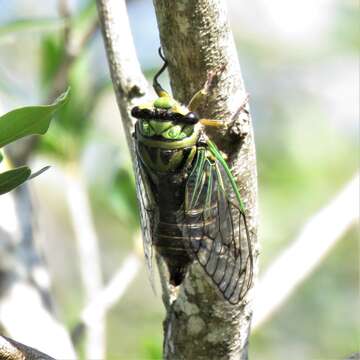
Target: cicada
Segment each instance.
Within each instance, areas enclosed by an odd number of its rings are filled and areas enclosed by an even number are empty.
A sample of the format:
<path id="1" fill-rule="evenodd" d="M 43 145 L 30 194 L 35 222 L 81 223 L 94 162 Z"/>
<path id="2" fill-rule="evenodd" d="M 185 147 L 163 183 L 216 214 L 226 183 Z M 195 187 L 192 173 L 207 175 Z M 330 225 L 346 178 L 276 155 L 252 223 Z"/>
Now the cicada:
<path id="1" fill-rule="evenodd" d="M 226 300 L 232 304 L 236 304 L 243 299 L 251 286 L 253 274 L 253 260 L 249 229 L 247 225 L 246 211 L 234 177 L 226 161 L 217 147 L 205 134 L 206 126 L 219 125 L 220 121 L 203 119 L 191 108 L 198 102 L 196 94 L 188 105 L 184 107 L 159 85 L 158 79 L 167 66 L 167 62 L 159 49 L 160 55 L 164 62 L 163 66 L 156 74 L 153 81 L 153 86 L 158 96 L 154 101 L 132 108 L 131 115 L 137 119 L 134 134 L 136 153 L 136 179 L 145 257 L 148 269 L 152 279 L 152 267 L 153 249 L 164 259 L 169 272 L 169 281 L 174 286 L 180 285 L 185 277 L 189 266 L 194 260 L 198 262 Z"/>

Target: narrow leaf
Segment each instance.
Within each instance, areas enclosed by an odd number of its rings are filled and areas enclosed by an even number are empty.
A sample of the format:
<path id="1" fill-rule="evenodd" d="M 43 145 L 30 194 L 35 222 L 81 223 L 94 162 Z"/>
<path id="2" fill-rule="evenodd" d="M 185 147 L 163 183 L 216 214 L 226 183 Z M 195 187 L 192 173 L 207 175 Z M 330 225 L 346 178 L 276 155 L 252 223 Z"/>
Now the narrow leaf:
<path id="1" fill-rule="evenodd" d="M 12 190 L 23 183 L 29 178 L 31 174 L 31 170 L 27 166 L 23 166 L 18 168 L 14 169 L 1 173 L 0 174 L 0 195 L 1 195 L 8 192 Z"/>
<path id="2" fill-rule="evenodd" d="M 18 139 L 29 135 L 38 134 L 44 134 L 47 130 L 49 126 L 51 118 L 53 117 L 56 111 L 68 101 L 69 89 L 66 92 L 59 96 L 57 100 L 51 105 L 25 107 L 16 109 L 9 112 L 0 117 L 0 148 Z"/>
<path id="3" fill-rule="evenodd" d="M 28 178 L 29 180 L 34 178 L 38 176 L 50 168 L 50 166 L 47 166 L 43 167 L 43 168 L 39 170 L 34 173 L 33 172 L 29 178 Z"/>

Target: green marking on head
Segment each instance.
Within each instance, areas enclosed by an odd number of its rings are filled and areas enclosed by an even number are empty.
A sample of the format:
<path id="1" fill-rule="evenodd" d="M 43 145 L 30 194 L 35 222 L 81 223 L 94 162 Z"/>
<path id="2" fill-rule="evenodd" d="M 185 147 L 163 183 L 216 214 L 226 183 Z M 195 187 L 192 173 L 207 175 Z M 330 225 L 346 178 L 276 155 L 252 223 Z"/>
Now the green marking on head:
<path id="1" fill-rule="evenodd" d="M 154 130 L 156 135 L 160 135 L 165 131 L 169 129 L 172 125 L 172 122 L 170 121 L 163 122 L 154 120 L 150 120 L 150 124 L 153 129 Z"/>
<path id="2" fill-rule="evenodd" d="M 173 140 L 181 140 L 191 136 L 194 131 L 194 125 L 184 125 L 176 124 L 171 121 L 166 121 L 166 122 L 154 120 L 146 121 L 148 120 L 142 120 L 140 123 L 140 130 L 143 135 L 148 137 L 159 136 L 163 137 L 164 139 Z"/>
<path id="3" fill-rule="evenodd" d="M 141 124 L 141 132 L 146 136 L 151 136 L 155 135 L 155 131 L 154 130 L 151 126 L 148 121 L 142 121 Z"/>
<path id="4" fill-rule="evenodd" d="M 167 139 L 174 140 L 178 140 L 183 138 L 187 136 L 184 134 L 186 136 L 181 135 L 182 131 L 182 126 L 178 125 L 174 125 L 176 126 L 173 126 L 163 133 L 162 136 Z"/>
<path id="5" fill-rule="evenodd" d="M 181 140 L 192 135 L 194 128 L 192 125 L 184 126 L 179 125 L 175 125 L 170 128 L 165 132 L 162 135 L 164 138 L 172 140 Z"/>
<path id="6" fill-rule="evenodd" d="M 168 96 L 161 96 L 155 100 L 153 105 L 155 108 L 168 109 L 172 108 L 176 105 L 176 101 L 172 98 Z"/>

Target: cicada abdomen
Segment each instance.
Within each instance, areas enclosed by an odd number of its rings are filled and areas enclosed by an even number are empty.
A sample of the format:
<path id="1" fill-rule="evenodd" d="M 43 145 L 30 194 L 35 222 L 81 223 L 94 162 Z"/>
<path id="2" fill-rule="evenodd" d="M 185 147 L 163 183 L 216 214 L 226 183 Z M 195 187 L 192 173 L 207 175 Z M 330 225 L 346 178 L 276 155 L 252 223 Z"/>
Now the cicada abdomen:
<path id="1" fill-rule="evenodd" d="M 156 250 L 164 259 L 168 267 L 170 276 L 170 282 L 176 286 L 180 284 L 185 276 L 187 267 L 193 258 L 185 246 L 180 214 L 182 213 L 187 178 L 197 150 L 197 133 L 193 137 L 192 141 L 184 140 L 188 143 L 185 145 L 183 140 L 169 142 L 146 138 L 140 128 L 145 120 L 141 120 L 136 126 L 135 136 L 137 143 L 137 154 L 148 189 L 152 195 L 153 201 L 151 221 L 152 221 L 152 244 Z M 160 137 L 162 124 L 167 130 L 169 124 L 161 123 L 155 126 Z M 155 118 L 150 123 L 154 124 Z"/>

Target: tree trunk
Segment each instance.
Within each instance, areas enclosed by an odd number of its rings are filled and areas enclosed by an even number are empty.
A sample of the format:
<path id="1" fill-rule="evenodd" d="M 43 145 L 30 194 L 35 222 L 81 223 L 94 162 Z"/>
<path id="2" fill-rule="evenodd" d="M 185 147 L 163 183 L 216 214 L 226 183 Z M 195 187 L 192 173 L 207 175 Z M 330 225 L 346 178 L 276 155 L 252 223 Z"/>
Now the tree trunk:
<path id="1" fill-rule="evenodd" d="M 257 213 L 256 194 L 257 190 L 255 148 L 250 116 L 248 111 L 237 113 L 238 109 L 246 102 L 247 96 L 242 78 L 233 37 L 228 22 L 225 1 L 217 0 L 182 1 L 154 0 L 163 51 L 169 63 L 169 71 L 174 98 L 187 104 L 196 91 L 202 88 L 209 76 L 214 75 L 209 93 L 199 111 L 201 117 L 225 120 L 223 129 L 209 132 L 208 136 L 217 144 L 226 156 L 236 178 L 246 208 L 252 243 L 255 258 L 257 254 Z M 165 289 L 164 293 L 167 315 L 164 325 L 164 359 L 247 359 L 247 347 L 252 314 L 251 291 L 241 304 L 234 306 L 221 299 L 213 285 L 209 283 L 204 271 L 194 262 L 176 300 L 169 298 L 172 293 L 171 288 Z"/>

